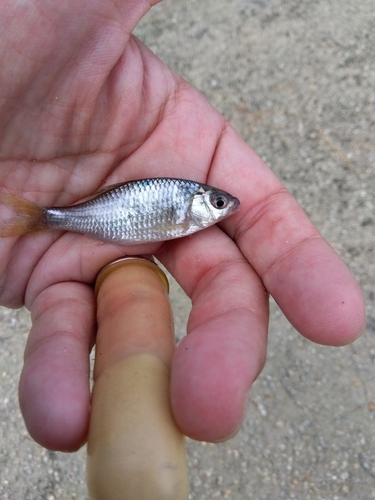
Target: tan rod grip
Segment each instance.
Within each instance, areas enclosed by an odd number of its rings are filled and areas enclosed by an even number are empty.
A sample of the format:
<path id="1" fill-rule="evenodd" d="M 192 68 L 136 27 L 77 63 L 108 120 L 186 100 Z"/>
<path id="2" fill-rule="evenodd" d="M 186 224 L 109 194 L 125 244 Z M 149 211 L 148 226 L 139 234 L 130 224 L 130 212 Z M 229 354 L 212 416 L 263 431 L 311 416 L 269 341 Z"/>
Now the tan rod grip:
<path id="1" fill-rule="evenodd" d="M 97 310 L 98 326 L 94 372 L 94 382 L 87 453 L 87 481 L 91 500 L 188 500 L 188 480 L 184 437 L 176 426 L 170 409 L 169 392 L 170 364 L 174 349 L 173 319 L 168 294 L 168 281 L 163 272 L 154 263 L 142 258 L 126 258 L 106 266 L 97 279 Z"/>

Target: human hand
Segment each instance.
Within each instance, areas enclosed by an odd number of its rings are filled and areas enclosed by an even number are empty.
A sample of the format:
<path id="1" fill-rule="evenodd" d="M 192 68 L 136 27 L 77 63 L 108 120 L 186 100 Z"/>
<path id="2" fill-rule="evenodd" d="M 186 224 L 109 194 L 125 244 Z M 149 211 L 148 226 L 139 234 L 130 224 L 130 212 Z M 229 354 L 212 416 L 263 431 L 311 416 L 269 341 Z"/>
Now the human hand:
<path id="1" fill-rule="evenodd" d="M 2 304 L 11 307 L 28 306 L 34 322 L 25 351 L 25 362 L 20 384 L 20 404 L 30 434 L 42 445 L 53 449 L 74 450 L 86 440 L 89 411 L 89 354 L 95 336 L 95 307 L 92 284 L 99 270 L 108 262 L 126 254 L 155 254 L 170 271 L 192 299 L 193 306 L 188 325 L 189 335 L 178 345 L 172 368 L 171 399 L 175 417 L 183 432 L 194 438 L 217 442 L 237 432 L 244 415 L 248 389 L 263 367 L 267 343 L 268 303 L 267 292 L 272 294 L 292 324 L 306 337 L 321 344 L 342 345 L 355 339 L 364 328 L 364 308 L 361 292 L 342 261 L 311 224 L 299 206 L 275 176 L 203 97 L 167 68 L 130 33 L 154 1 L 136 0 L 80 2 L 65 1 L 62 5 L 48 0 L 20 4 L 7 0 L 0 5 L 1 60 L 0 113 L 1 147 L 0 189 L 45 205 L 65 205 L 78 202 L 104 185 L 136 178 L 166 176 L 192 179 L 222 188 L 241 199 L 241 211 L 218 226 L 181 240 L 128 247 L 98 242 L 77 234 L 44 233 L 0 240 Z"/>

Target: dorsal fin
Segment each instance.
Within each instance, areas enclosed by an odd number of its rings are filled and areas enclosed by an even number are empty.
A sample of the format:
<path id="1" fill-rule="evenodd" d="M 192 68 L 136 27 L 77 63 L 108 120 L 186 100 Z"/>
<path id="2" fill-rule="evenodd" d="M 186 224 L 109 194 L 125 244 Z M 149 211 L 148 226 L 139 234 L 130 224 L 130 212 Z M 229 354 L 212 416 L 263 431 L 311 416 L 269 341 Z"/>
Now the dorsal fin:
<path id="1" fill-rule="evenodd" d="M 113 189 L 120 187 L 125 184 L 127 183 L 125 182 L 121 182 L 119 183 L 113 184 L 105 186 L 101 188 L 100 188 L 88 197 L 84 202 L 89 201 Z"/>

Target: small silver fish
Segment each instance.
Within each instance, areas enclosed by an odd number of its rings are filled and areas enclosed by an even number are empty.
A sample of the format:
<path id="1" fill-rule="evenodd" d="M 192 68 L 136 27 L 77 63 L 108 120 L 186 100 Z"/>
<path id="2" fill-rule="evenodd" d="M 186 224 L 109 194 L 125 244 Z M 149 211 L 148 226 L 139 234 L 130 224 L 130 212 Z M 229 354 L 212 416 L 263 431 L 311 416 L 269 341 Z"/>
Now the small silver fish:
<path id="1" fill-rule="evenodd" d="M 40 230 L 54 229 L 82 233 L 99 240 L 131 244 L 163 241 L 185 236 L 208 227 L 237 211 L 240 204 L 238 199 L 223 191 L 194 181 L 170 178 L 150 178 L 122 183 L 109 186 L 87 201 L 67 207 L 42 207 L 35 203 L 4 193 L 0 193 L 0 203 L 13 211 L 11 218 L 0 223 L 0 236 L 14 236 Z"/>

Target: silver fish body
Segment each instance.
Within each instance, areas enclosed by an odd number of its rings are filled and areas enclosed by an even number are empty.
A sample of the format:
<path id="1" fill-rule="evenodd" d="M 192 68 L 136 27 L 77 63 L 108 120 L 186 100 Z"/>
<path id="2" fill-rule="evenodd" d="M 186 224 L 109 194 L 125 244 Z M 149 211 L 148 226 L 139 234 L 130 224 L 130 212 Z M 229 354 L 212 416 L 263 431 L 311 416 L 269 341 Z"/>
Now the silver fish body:
<path id="1" fill-rule="evenodd" d="M 153 178 L 132 181 L 108 187 L 94 198 L 79 204 L 61 208 L 51 207 L 44 208 L 44 220 L 43 224 L 44 228 L 59 229 L 82 233 L 100 240 L 130 244 L 163 241 L 185 236 L 208 227 L 237 211 L 239 207 L 239 200 L 226 192 L 194 181 L 170 178 Z"/>

